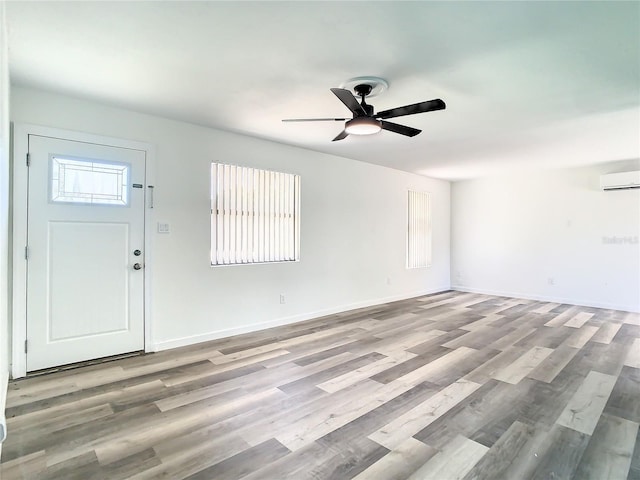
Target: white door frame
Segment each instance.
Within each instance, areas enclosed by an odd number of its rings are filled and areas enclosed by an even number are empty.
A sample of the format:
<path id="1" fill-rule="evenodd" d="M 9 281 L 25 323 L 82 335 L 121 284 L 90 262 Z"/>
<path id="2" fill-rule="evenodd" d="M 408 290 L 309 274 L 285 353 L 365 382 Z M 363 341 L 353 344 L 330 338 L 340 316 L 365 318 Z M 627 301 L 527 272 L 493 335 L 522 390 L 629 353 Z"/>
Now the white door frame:
<path id="1" fill-rule="evenodd" d="M 145 180 L 147 186 L 154 186 L 154 175 L 155 153 L 153 146 L 147 143 L 29 124 L 15 123 L 13 127 L 13 178 L 12 209 L 12 311 L 11 372 L 14 379 L 26 376 L 27 370 L 27 355 L 25 351 L 27 324 L 26 308 L 27 296 L 27 263 L 25 257 L 25 248 L 27 244 L 28 169 L 26 163 L 29 135 L 36 135 L 144 151 L 146 155 Z M 151 320 L 152 241 L 153 209 L 153 190 L 145 187 L 145 211 L 144 220 L 145 246 L 144 312 L 144 340 L 146 352 L 153 351 Z"/>

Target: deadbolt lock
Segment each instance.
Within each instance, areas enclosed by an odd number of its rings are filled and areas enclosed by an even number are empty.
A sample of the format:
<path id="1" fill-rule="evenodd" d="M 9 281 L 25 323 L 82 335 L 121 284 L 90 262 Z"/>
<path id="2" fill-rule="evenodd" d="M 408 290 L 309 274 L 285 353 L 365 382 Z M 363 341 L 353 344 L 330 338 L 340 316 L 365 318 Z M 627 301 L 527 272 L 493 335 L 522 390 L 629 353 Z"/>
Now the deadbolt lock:
<path id="1" fill-rule="evenodd" d="M 140 256 L 142 252 L 140 250 L 136 249 L 137 250 L 134 250 L 133 254 L 136 256 Z"/>

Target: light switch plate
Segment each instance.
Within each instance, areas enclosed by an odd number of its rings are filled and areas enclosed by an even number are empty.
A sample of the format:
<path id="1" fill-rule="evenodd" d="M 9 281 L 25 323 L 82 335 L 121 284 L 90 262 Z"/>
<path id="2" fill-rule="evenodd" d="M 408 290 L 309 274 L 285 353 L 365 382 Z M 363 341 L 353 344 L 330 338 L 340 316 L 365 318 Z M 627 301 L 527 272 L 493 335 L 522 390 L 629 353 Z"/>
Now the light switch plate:
<path id="1" fill-rule="evenodd" d="M 166 223 L 158 222 L 157 229 L 158 233 L 163 233 L 167 234 L 170 233 L 170 227 L 169 223 Z"/>

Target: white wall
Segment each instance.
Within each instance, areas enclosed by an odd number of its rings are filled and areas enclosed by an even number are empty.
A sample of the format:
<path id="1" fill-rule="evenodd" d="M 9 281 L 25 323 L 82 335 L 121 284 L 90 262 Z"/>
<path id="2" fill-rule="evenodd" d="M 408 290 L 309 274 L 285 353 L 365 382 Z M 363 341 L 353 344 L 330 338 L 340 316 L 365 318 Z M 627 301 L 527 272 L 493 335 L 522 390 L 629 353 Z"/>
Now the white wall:
<path id="1" fill-rule="evenodd" d="M 154 342 L 158 348 L 165 348 L 361 306 L 448 289 L 450 285 L 450 183 L 404 172 L 292 147 L 34 90 L 12 87 L 11 120 L 17 122 L 30 123 L 146 142 L 155 145 L 155 209 L 151 211 L 154 221 L 169 222 L 172 231 L 169 235 L 152 232 L 154 244 L 151 275 L 153 284 L 151 322 Z M 209 170 L 212 160 L 301 174 L 301 262 L 210 268 L 209 219 L 210 202 Z M 408 188 L 432 192 L 434 237 L 433 242 L 433 266 L 427 269 L 405 270 L 406 194 Z M 280 293 L 286 296 L 286 304 L 279 304 Z"/>
<path id="2" fill-rule="evenodd" d="M 640 169 L 640 160 L 602 164 L 589 167 L 532 172 L 458 182 L 452 184 L 452 284 L 455 289 L 633 311 L 640 311 L 640 190 L 629 190 L 604 192 L 599 189 L 599 176 L 604 173 Z M 617 239 L 618 243 L 607 243 L 609 239 Z"/>
<path id="3" fill-rule="evenodd" d="M 0 418 L 3 417 L 5 404 L 9 367 L 9 334 L 8 323 L 9 308 L 8 304 L 9 292 L 8 264 L 9 252 L 8 242 L 9 236 L 8 222 L 9 208 L 9 177 L 10 173 L 9 144 L 10 135 L 9 130 L 9 82 L 7 36 L 5 13 L 5 3 L 0 1 Z"/>

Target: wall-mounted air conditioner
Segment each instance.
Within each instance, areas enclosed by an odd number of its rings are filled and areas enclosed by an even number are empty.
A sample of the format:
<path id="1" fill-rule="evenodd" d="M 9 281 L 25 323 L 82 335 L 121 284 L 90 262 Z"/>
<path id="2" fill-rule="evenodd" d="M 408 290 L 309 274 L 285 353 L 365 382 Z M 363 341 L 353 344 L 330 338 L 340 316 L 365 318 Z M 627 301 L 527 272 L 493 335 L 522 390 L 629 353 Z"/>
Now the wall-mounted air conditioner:
<path id="1" fill-rule="evenodd" d="M 608 174 L 600 176 L 600 185 L 603 190 L 612 190 L 625 189 L 640 188 L 640 171 L 632 171 L 626 172 Z"/>

